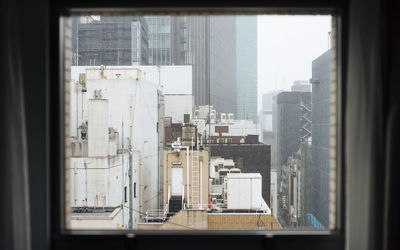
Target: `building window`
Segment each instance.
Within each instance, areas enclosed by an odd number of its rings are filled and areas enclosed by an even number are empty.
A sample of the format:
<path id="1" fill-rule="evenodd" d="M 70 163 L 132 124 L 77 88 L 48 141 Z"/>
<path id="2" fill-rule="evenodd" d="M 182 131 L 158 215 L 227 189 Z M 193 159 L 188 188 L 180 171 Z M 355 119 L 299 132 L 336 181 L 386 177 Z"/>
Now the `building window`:
<path id="1" fill-rule="evenodd" d="M 331 54 L 336 53 L 336 44 L 329 39 L 329 48 L 323 41 L 336 25 L 331 15 L 293 17 L 260 15 L 212 15 L 208 16 L 190 16 L 180 19 L 174 16 L 143 17 L 151 25 L 148 44 L 156 46 L 140 52 L 143 47 L 128 43 L 136 48 L 99 51 L 99 59 L 92 63 L 93 52 L 89 46 L 80 45 L 81 57 L 85 52 L 92 56 L 81 60 L 90 62 L 78 67 L 66 62 L 65 103 L 67 117 L 65 145 L 80 144 L 81 148 L 67 146 L 65 168 L 76 176 L 66 174 L 66 184 L 71 191 L 66 200 L 67 212 L 72 201 L 83 198 L 88 206 L 99 206 L 92 198 L 107 195 L 104 206 L 118 208 L 124 200 L 121 221 L 139 221 L 140 225 L 129 225 L 130 229 L 155 229 L 153 223 L 167 224 L 171 217 L 183 210 L 201 210 L 208 229 L 229 230 L 233 229 L 264 230 L 336 230 L 337 144 L 337 83 Z M 260 67 L 258 58 L 263 58 L 263 66 L 287 65 L 288 60 L 298 66 L 274 74 L 286 74 L 292 86 L 268 84 L 260 89 L 258 83 L 274 82 L 270 79 L 261 79 L 257 71 Z M 99 15 L 96 25 L 104 25 L 103 44 L 116 44 L 121 37 L 111 36 L 116 33 L 107 21 L 106 15 Z M 122 60 L 137 56 L 129 53 L 148 53 L 150 65 L 132 65 L 118 66 Z M 185 170 L 178 182 L 169 185 L 171 163 L 178 162 Z M 174 65 L 183 48 L 196 57 L 195 65 Z M 298 38 L 292 34 L 299 31 L 310 32 L 306 42 L 300 41 L 294 50 L 288 42 Z M 90 33 L 76 32 L 89 44 L 95 44 L 99 38 Z M 179 39 L 182 29 L 176 29 L 175 22 L 188 30 L 185 40 Z M 257 99 L 263 104 L 262 119 L 258 120 Z M 273 130 L 266 129 L 269 118 L 277 125 Z M 294 76 L 300 69 L 308 79 L 298 79 Z M 183 117 L 188 113 L 193 123 L 183 123 Z M 254 220 L 246 218 L 258 213 L 262 214 Z M 223 215 L 228 224 L 219 223 Z M 210 171 L 212 162 L 218 169 Z M 245 193 L 249 185 L 254 192 Z M 121 179 L 110 178 L 122 173 Z M 181 227 L 197 227 L 183 223 Z M 297 173 L 301 178 L 293 178 L 293 173 Z M 225 132 L 216 133 L 223 126 Z M 79 41 L 80 37 L 65 42 Z M 294 53 L 283 53 L 292 48 Z M 103 66 L 100 60 L 110 62 Z M 275 31 L 271 26 L 283 28 Z M 85 137 L 81 136 L 83 131 L 88 131 Z M 213 206 L 206 204 L 213 199 Z M 65 21 L 65 33 L 69 29 Z M 288 39 L 280 38 L 283 33 Z"/>

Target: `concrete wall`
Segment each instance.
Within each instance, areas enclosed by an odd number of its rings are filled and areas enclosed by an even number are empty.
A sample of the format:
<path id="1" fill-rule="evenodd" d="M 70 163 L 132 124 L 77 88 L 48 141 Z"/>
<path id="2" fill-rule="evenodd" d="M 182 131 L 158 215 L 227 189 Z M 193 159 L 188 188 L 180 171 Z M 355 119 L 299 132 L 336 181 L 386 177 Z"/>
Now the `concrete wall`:
<path id="1" fill-rule="evenodd" d="M 193 95 L 184 95 L 180 94 L 175 95 L 171 94 L 164 95 L 165 112 L 165 116 L 168 117 L 172 117 L 172 122 L 175 123 L 183 123 L 184 121 L 184 114 L 190 114 L 190 119 L 193 119 L 193 114 L 194 102 Z"/>
<path id="2" fill-rule="evenodd" d="M 109 117 L 108 108 L 108 100 L 104 99 L 89 99 L 88 110 L 88 157 L 106 157 L 108 154 L 108 142 L 109 138 L 108 131 L 108 115 Z"/>
<path id="3" fill-rule="evenodd" d="M 122 164 L 122 154 L 108 158 L 71 158 L 70 161 L 71 165 L 70 170 L 70 182 L 71 186 L 70 189 L 71 205 L 76 206 L 117 206 L 121 204 L 123 192 L 122 186 L 123 174 L 124 169 L 127 169 L 128 165 L 128 161 L 124 160 L 124 167 Z"/>
<path id="4" fill-rule="evenodd" d="M 141 157 L 140 159 L 143 171 L 141 181 L 143 212 L 150 208 L 158 208 L 158 201 L 157 196 L 159 187 L 158 150 L 159 137 L 157 131 L 157 123 L 159 119 L 159 96 L 158 73 L 156 77 L 150 70 L 153 69 L 148 67 L 147 71 L 142 70 L 131 67 L 122 68 L 114 67 L 108 67 L 102 71 L 99 67 L 95 68 L 91 67 L 72 67 L 74 81 L 79 78 L 79 73 L 86 73 L 86 84 L 87 92 L 78 92 L 77 96 L 79 105 L 77 113 L 74 117 L 79 120 L 70 123 L 80 124 L 88 118 L 88 101 L 93 95 L 94 90 L 102 90 L 102 98 L 108 100 L 109 114 L 107 118 L 108 123 L 108 127 L 112 127 L 118 131 L 118 148 L 123 148 L 128 149 L 131 142 L 133 151 L 140 152 Z M 150 82 L 142 79 L 149 77 L 158 82 Z M 71 131 L 77 130 L 75 126 Z M 130 142 L 129 137 L 133 137 Z M 153 66 L 154 70 L 158 68 Z M 189 68 L 180 68 L 184 70 Z M 139 183 L 136 188 L 139 189 Z"/>
<path id="5" fill-rule="evenodd" d="M 74 229 L 81 229 L 85 230 L 86 229 L 90 230 L 97 229 L 122 229 L 121 227 L 123 223 L 123 212 L 121 208 L 116 208 L 110 215 L 106 216 L 71 216 L 71 228 Z"/>
<path id="6" fill-rule="evenodd" d="M 129 200 L 132 199 L 133 207 L 132 220 L 133 228 L 136 228 L 139 221 L 140 210 L 139 197 L 140 188 L 139 181 L 139 168 L 141 155 L 137 152 L 133 152 L 132 163 L 132 197 L 128 196 L 130 192 L 128 171 L 129 167 L 129 152 L 125 153 L 103 158 L 70 158 L 70 198 L 72 206 L 79 206 L 83 207 L 88 206 L 118 206 L 122 204 L 124 208 L 122 213 L 122 217 L 120 225 L 123 228 L 128 228 L 129 215 Z M 136 196 L 133 189 L 134 183 L 136 183 Z M 126 186 L 127 197 L 126 201 L 124 190 Z"/>

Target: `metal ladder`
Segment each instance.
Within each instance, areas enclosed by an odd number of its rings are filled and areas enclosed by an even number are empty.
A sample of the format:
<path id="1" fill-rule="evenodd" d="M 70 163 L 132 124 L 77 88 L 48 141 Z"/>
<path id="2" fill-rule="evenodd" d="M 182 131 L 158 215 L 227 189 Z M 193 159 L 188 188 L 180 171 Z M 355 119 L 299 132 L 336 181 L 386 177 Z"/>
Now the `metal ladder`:
<path id="1" fill-rule="evenodd" d="M 194 141 L 192 137 L 192 179 L 191 184 L 192 192 L 191 197 L 192 195 L 191 204 L 191 208 L 195 208 L 200 207 L 201 202 L 200 195 L 200 176 L 199 155 L 199 151 L 198 149 L 194 150 Z"/>

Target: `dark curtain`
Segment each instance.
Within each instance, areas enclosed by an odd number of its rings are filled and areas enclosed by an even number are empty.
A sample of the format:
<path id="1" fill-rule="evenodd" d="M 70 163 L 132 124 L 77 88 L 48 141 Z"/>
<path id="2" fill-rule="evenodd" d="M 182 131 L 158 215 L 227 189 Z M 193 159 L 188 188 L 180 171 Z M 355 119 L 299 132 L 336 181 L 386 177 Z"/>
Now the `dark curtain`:
<path id="1" fill-rule="evenodd" d="M 0 167 L 0 205 L 1 209 L 0 220 L 1 234 L 0 249 L 8 249 L 12 250 L 16 249 L 27 250 L 31 249 L 29 190 L 26 132 L 23 83 L 21 64 L 21 44 L 19 30 L 18 16 L 17 7 L 14 1 L 2 1 L 0 11 L 0 27 L 1 41 L 0 46 L 1 74 L 0 72 L 1 86 L 0 97 L 1 103 L 0 107 L 1 111 L 1 142 Z"/>
<path id="2" fill-rule="evenodd" d="M 386 162 L 384 208 L 383 233 L 383 250 L 400 249 L 400 211 L 399 188 L 398 179 L 400 175 L 399 161 L 400 137 L 400 76 L 399 72 L 400 66 L 400 20 L 399 16 L 400 10 L 400 1 L 396 0 L 382 0 L 383 12 L 383 24 L 382 28 L 383 36 L 383 46 L 384 54 L 383 73 L 386 89 L 386 94 L 387 98 L 385 104 L 389 113 L 388 118 L 386 137 L 387 157 Z"/>
<path id="3" fill-rule="evenodd" d="M 379 249 L 381 230 L 379 221 L 383 216 L 376 216 L 378 211 L 381 211 L 382 199 L 382 181 L 384 165 L 384 136 L 383 91 L 382 68 L 381 6 L 378 0 L 352 0 L 350 4 L 348 37 L 349 35 L 348 58 L 348 71 L 346 91 L 346 155 L 346 175 L 347 183 L 346 202 L 347 208 L 346 215 L 346 249 L 361 249 L 365 250 Z"/>
<path id="4" fill-rule="evenodd" d="M 399 17 L 400 5 L 398 0 L 351 0 L 350 5 L 348 38 L 349 36 L 346 96 L 346 174 L 346 249 L 399 249 L 399 208 L 398 179 L 399 175 L 400 123 L 399 101 L 400 93 L 400 22 Z"/>

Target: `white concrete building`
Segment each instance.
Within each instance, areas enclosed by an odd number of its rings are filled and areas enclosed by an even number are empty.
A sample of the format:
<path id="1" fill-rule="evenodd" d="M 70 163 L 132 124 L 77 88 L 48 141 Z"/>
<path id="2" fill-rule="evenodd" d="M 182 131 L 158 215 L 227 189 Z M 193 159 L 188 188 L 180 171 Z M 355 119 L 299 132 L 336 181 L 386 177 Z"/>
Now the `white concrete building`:
<path id="1" fill-rule="evenodd" d="M 165 114 L 166 117 L 172 117 L 172 122 L 175 123 L 183 123 L 184 121 L 184 114 L 189 114 L 191 119 L 193 119 L 193 113 L 194 99 L 192 94 L 164 94 Z"/>
<path id="2" fill-rule="evenodd" d="M 76 145 L 74 149 L 75 155 L 71 160 L 71 204 L 78 206 L 122 206 L 127 208 L 131 205 L 135 209 L 132 224 L 139 223 L 139 213 L 144 214 L 147 209 L 158 208 L 160 184 L 159 179 L 159 136 L 157 126 L 162 117 L 160 110 L 163 106 L 159 105 L 161 98 L 161 87 L 158 82 L 151 82 L 144 79 L 145 71 L 147 79 L 155 80 L 157 78 L 161 79 L 168 83 L 170 79 L 165 80 L 162 75 L 170 72 L 161 68 L 161 72 L 156 78 L 151 72 L 159 67 L 148 68 L 143 71 L 135 67 L 120 68 L 114 67 L 89 68 L 78 66 L 80 67 L 72 67 L 71 95 L 71 134 Z M 129 151 L 132 152 L 132 183 L 129 182 Z M 129 209 L 123 209 L 125 223 L 121 227 L 127 227 L 126 219 L 130 218 Z M 129 198 L 127 194 L 131 192 L 133 204 L 129 203 Z M 178 68 L 178 71 L 186 68 Z M 170 89 L 175 88 L 172 84 Z M 86 144 L 88 149 L 84 149 Z"/>
<path id="3" fill-rule="evenodd" d="M 220 134 L 216 132 L 215 131 L 215 127 L 218 126 L 229 126 L 229 132 L 227 133 L 222 133 L 222 136 L 228 135 L 231 136 L 238 136 L 255 135 L 259 135 L 261 138 L 261 125 L 257 123 L 253 123 L 253 121 L 251 120 L 226 120 L 222 122 L 213 123 L 209 126 L 205 126 L 208 134 L 209 127 L 211 130 L 211 136 L 217 136 Z"/>

